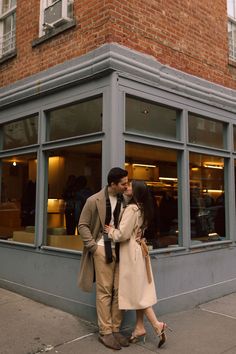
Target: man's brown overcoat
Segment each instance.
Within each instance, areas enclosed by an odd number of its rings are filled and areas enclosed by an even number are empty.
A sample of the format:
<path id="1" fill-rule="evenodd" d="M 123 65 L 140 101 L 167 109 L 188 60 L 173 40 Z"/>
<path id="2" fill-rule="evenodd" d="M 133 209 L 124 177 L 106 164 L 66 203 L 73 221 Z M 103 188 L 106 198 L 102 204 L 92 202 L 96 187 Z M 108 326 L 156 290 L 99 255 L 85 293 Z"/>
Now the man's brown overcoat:
<path id="1" fill-rule="evenodd" d="M 94 280 L 94 271 L 93 254 L 96 250 L 97 246 L 96 242 L 102 237 L 104 227 L 106 210 L 106 206 L 105 187 L 102 190 L 88 198 L 85 204 L 80 217 L 79 222 L 78 230 L 81 237 L 84 243 L 84 248 L 80 267 L 78 283 L 79 286 L 83 291 L 90 292 L 92 291 L 92 287 Z"/>

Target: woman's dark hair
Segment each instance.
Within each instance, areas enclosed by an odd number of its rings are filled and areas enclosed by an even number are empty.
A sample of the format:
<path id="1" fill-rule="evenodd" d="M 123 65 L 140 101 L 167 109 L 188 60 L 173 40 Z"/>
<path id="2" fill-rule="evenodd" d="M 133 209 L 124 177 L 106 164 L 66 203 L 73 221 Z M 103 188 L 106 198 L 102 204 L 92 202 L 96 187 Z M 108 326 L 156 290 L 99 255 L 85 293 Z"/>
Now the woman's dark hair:
<path id="1" fill-rule="evenodd" d="M 143 226 L 148 227 L 152 221 L 153 217 L 153 204 L 150 191 L 148 187 L 144 181 L 133 180 L 132 183 L 132 198 L 130 202 L 128 203 L 134 203 L 139 206 L 143 214 L 144 219 Z"/>

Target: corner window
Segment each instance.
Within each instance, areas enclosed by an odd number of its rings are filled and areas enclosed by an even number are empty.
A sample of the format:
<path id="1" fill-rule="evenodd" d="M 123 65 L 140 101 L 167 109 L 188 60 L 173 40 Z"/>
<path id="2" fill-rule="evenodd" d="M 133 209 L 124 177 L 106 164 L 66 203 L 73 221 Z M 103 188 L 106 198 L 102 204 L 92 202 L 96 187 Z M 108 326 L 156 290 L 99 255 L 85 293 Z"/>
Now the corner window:
<path id="1" fill-rule="evenodd" d="M 126 131 L 137 134 L 153 136 L 158 137 L 164 139 L 168 139 L 179 140 L 178 133 L 178 122 L 180 113 L 178 110 L 165 106 L 160 105 L 150 101 L 126 95 L 126 120 L 125 127 Z"/>
<path id="2" fill-rule="evenodd" d="M 40 36 L 41 36 L 52 33 L 57 28 L 69 22 L 73 19 L 73 0 L 41 0 L 41 7 L 40 30 Z"/>
<path id="3" fill-rule="evenodd" d="M 228 38 L 229 54 L 229 58 L 232 60 L 236 60 L 236 1 L 234 0 L 227 0 L 227 4 L 228 22 Z"/>
<path id="4" fill-rule="evenodd" d="M 225 225 L 225 209 L 224 186 L 224 159 L 221 157 L 195 153 L 190 153 L 189 162 L 190 184 L 190 201 L 191 223 L 191 240 L 192 244 L 197 244 L 205 242 L 226 240 Z"/>
<path id="5" fill-rule="evenodd" d="M 4 0 L 0 1 L 0 57 L 4 57 L 3 56 L 8 54 L 15 50 L 15 46 L 16 24 L 16 0 Z"/>
<path id="6" fill-rule="evenodd" d="M 177 158 L 178 152 L 173 149 L 154 146 L 130 142 L 126 142 L 126 147 L 125 166 L 130 180 L 144 180 L 147 184 L 151 192 L 153 200 L 153 206 L 154 218 L 153 222 L 145 232 L 145 236 L 150 250 L 153 249 L 171 247 L 178 247 L 181 237 L 179 234 L 178 209 L 178 181 L 177 174 L 178 166 Z"/>

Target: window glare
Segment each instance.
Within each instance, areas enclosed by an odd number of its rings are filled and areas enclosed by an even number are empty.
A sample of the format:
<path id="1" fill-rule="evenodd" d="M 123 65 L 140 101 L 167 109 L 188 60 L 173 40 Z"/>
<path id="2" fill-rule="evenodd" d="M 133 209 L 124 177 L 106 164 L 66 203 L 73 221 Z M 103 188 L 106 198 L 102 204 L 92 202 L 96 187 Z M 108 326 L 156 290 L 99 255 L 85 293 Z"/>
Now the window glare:
<path id="1" fill-rule="evenodd" d="M 229 16 L 234 17 L 235 17 L 234 11 L 235 3 L 234 5 L 234 0 L 227 0 L 227 11 Z"/>
<path id="2" fill-rule="evenodd" d="M 3 128 L 3 150 L 8 149 L 35 144 L 37 143 L 38 135 L 38 119 L 37 115 L 30 117 L 13 122 L 4 125 Z"/>

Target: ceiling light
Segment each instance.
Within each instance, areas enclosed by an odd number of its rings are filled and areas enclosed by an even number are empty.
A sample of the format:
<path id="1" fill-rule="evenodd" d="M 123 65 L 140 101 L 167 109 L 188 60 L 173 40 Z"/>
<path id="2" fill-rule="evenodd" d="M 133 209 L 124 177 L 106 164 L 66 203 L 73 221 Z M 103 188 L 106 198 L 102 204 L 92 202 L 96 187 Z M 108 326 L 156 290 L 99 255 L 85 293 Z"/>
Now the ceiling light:
<path id="1" fill-rule="evenodd" d="M 223 193 L 224 191 L 225 190 L 217 189 L 205 189 L 204 188 L 203 193 Z"/>
<path id="2" fill-rule="evenodd" d="M 163 180 L 176 181 L 177 183 L 178 179 L 177 178 L 165 177 L 159 177 L 159 180 Z"/>
<path id="3" fill-rule="evenodd" d="M 137 164 L 139 163 L 135 164 L 137 163 L 133 164 L 132 163 L 133 167 L 146 167 L 149 168 L 147 167 L 155 168 L 156 166 L 156 165 L 142 164 Z"/>
<path id="4" fill-rule="evenodd" d="M 223 167 L 223 163 L 204 163 L 203 166 L 207 168 L 218 169 L 223 169 L 224 165 Z"/>

